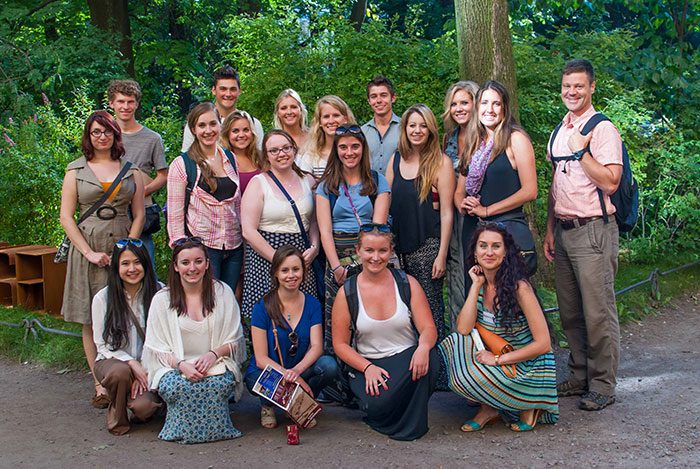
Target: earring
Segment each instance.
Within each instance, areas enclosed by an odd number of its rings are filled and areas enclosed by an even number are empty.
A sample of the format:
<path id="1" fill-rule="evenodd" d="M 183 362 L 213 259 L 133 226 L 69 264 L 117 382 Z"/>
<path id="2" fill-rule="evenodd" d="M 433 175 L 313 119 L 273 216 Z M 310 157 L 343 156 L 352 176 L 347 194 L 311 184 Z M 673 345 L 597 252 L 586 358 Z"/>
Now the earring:
<path id="1" fill-rule="evenodd" d="M 474 260 L 475 264 L 478 264 L 478 259 L 476 253 L 474 256 Z"/>

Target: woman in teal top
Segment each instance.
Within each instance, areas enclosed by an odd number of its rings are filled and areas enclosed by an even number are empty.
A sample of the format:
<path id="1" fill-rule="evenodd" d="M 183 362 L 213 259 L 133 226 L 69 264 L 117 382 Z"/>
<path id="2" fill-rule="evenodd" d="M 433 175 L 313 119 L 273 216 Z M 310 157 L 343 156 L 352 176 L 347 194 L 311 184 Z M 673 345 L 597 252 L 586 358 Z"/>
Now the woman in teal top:
<path id="1" fill-rule="evenodd" d="M 343 284 L 348 276 L 358 273 L 360 264 L 355 249 L 360 228 L 363 224 L 372 223 L 387 224 L 390 201 L 390 188 L 384 176 L 370 169 L 370 161 L 366 138 L 358 125 L 337 127 L 332 149 L 324 175 L 316 191 L 316 213 L 322 244 L 327 260 L 325 281 L 326 285 L 324 347 L 326 353 L 333 353 L 331 333 L 331 311 L 339 286 Z"/>
<path id="2" fill-rule="evenodd" d="M 510 428 L 514 431 L 529 431 L 538 423 L 556 423 L 559 415 L 556 387 L 556 368 L 545 317 L 526 275 L 521 255 L 511 236 L 500 223 L 487 223 L 477 228 L 468 248 L 469 275 L 472 281 L 467 299 L 457 319 L 457 331 L 448 336 L 438 347 L 448 368 L 449 385 L 453 392 L 481 405 L 474 417 L 463 424 L 461 430 L 465 432 L 477 431 L 500 416 L 511 423 Z M 515 350 L 498 355 L 479 347 L 472 336 L 476 323 L 510 343 Z"/>

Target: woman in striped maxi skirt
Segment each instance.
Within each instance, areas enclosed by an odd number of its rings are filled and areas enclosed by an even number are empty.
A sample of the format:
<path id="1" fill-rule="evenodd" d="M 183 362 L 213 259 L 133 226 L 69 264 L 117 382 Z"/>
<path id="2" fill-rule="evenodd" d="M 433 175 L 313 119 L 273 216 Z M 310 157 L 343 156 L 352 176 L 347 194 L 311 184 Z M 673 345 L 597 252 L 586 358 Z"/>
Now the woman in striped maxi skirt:
<path id="1" fill-rule="evenodd" d="M 477 228 L 469 246 L 470 276 L 473 282 L 466 301 L 457 319 L 457 331 L 448 336 L 438 347 L 448 370 L 449 386 L 453 391 L 469 400 L 481 404 L 478 413 L 460 428 L 466 432 L 477 431 L 500 416 L 510 423 L 512 431 L 529 431 L 538 423 L 556 423 L 559 415 L 556 388 L 556 368 L 546 321 L 533 290 L 526 278 L 522 261 L 511 235 L 498 223 L 488 223 Z M 499 355 L 486 350 L 479 350 L 471 333 L 477 322 L 487 330 L 496 334 L 511 344 L 515 350 Z"/>

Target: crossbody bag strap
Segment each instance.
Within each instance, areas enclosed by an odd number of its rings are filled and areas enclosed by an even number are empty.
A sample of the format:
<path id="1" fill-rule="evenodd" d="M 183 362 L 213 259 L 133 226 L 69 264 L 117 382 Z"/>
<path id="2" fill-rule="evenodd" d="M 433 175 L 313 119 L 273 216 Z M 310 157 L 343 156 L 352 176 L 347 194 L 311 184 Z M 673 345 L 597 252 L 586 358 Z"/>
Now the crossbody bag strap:
<path id="1" fill-rule="evenodd" d="M 275 321 L 271 319 L 271 320 L 273 327 L 273 334 L 275 343 L 275 347 L 277 351 L 281 366 L 284 367 L 284 361 L 282 356 L 281 349 L 279 343 L 278 336 L 277 325 Z"/>
<path id="2" fill-rule="evenodd" d="M 348 199 L 349 203 L 359 227 L 360 227 L 361 229 L 362 225 L 361 219 L 355 206 L 350 195 L 347 184 L 344 182 L 341 184 L 345 195 Z"/>
<path id="3" fill-rule="evenodd" d="M 140 324 L 131 308 L 128 308 L 131 321 L 135 326 L 137 330 L 137 332 L 142 341 L 145 341 L 145 332 L 141 325 Z"/>
<path id="4" fill-rule="evenodd" d="M 283 194 L 287 199 L 290 204 L 294 214 L 297 222 L 299 226 L 300 232 L 306 249 L 310 248 L 311 246 L 302 221 L 301 216 L 294 200 L 290 195 L 285 189 L 281 183 L 271 170 L 267 171 L 268 176 L 272 179 Z"/>
<path id="5" fill-rule="evenodd" d="M 128 172 L 132 165 L 132 162 L 127 161 L 111 184 L 107 191 L 79 218 L 76 224 L 79 225 L 84 221 L 104 204 L 104 203 L 114 191 L 127 172 Z"/>

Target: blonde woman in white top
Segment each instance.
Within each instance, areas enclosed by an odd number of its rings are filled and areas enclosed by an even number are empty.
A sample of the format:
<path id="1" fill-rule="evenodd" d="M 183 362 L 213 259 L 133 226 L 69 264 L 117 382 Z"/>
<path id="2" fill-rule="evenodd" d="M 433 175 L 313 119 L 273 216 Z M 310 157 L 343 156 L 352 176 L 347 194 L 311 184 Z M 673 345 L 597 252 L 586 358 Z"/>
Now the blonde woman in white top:
<path id="1" fill-rule="evenodd" d="M 147 312 L 153 297 L 159 288 L 146 247 L 140 239 L 127 238 L 118 241 L 113 249 L 106 287 L 97 292 L 92 301 L 93 338 L 97 352 L 94 370 L 95 377 L 108 393 L 107 427 L 109 432 L 116 435 L 123 435 L 130 430 L 129 409 L 137 421 L 147 421 L 160 406 L 159 399 L 149 390 L 147 372 L 140 362 L 143 346 Z"/>
<path id="2" fill-rule="evenodd" d="M 239 437 L 242 433 L 233 426 L 228 408 L 229 398 L 239 399 L 243 388 L 241 365 L 246 357 L 245 344 L 238 305 L 229 286 L 213 279 L 206 249 L 199 238 L 183 238 L 173 243 L 173 258 L 169 271 L 169 286 L 154 296 L 149 313 L 143 360 L 148 372 L 150 388 L 156 390 L 167 405 L 168 410 L 164 426 L 159 435 L 160 439 L 185 443 L 199 443 Z"/>
<path id="3" fill-rule="evenodd" d="M 305 144 L 300 150 L 296 162 L 301 169 L 312 174 L 317 181 L 323 176 L 333 144 L 336 130 L 339 126 L 346 124 L 356 124 L 355 118 L 350 108 L 340 97 L 333 95 L 327 95 L 318 100 L 315 107 L 314 115 L 308 137 Z"/>
<path id="4" fill-rule="evenodd" d="M 282 130 L 274 129 L 266 134 L 263 141 L 263 158 L 269 165 L 270 170 L 256 176 L 250 181 L 242 201 L 242 212 L 246 214 L 242 221 L 243 236 L 246 242 L 242 313 L 245 318 L 250 318 L 253 307 L 272 287 L 270 276 L 270 267 L 272 258 L 277 248 L 286 245 L 293 245 L 302 252 L 305 263 L 309 267 L 319 252 L 320 240 L 314 209 L 312 188 L 314 184 L 313 178 L 301 170 L 294 162 L 297 151 L 296 143 L 289 134 Z M 314 277 L 310 274 L 305 277 L 300 291 L 317 297 Z M 299 213 L 303 227 L 303 233 L 290 203 L 275 181 L 279 182 L 292 199 Z M 305 236 L 309 241 L 310 247 L 304 241 Z"/>
<path id="5" fill-rule="evenodd" d="M 433 391 L 439 368 L 439 358 L 435 349 L 437 332 L 426 296 L 416 279 L 400 271 L 391 271 L 387 266 L 393 252 L 392 245 L 393 238 L 388 224 L 371 224 L 362 225 L 356 250 L 363 267 L 361 273 L 350 278 L 338 292 L 332 311 L 332 335 L 335 354 L 353 370 L 348 375 L 350 388 L 360 403 L 360 409 L 366 412 L 365 421 L 375 430 L 397 440 L 412 440 L 422 437 L 428 430 L 427 419 L 428 401 Z M 351 311 L 352 304 L 357 317 L 353 322 Z"/>

